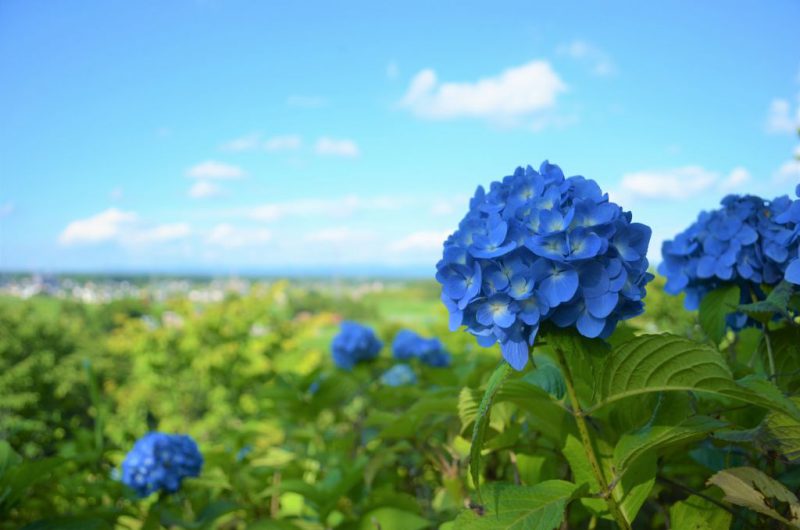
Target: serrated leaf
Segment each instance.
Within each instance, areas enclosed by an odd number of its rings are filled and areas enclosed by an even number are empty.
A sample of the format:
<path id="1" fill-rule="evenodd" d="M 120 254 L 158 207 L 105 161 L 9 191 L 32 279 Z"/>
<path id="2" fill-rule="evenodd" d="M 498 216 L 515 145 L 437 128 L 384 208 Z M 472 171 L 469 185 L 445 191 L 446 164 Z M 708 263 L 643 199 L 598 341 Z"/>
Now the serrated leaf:
<path id="1" fill-rule="evenodd" d="M 698 314 L 700 326 L 709 338 L 717 345 L 725 335 L 726 325 L 726 316 L 731 313 L 736 311 L 740 301 L 740 288 L 736 285 L 730 285 L 713 290 L 704 296 L 700 304 Z"/>
<path id="2" fill-rule="evenodd" d="M 532 486 L 518 486 L 507 484 L 492 484 L 486 486 L 485 497 L 486 501 L 482 508 L 482 515 L 473 510 L 462 511 L 455 521 L 454 528 L 461 530 L 553 530 L 561 524 L 566 506 L 578 489 L 578 485 L 560 480 L 551 480 Z"/>
<path id="3" fill-rule="evenodd" d="M 481 498 L 480 485 L 480 459 L 483 442 L 489 422 L 491 407 L 495 396 L 505 380 L 511 374 L 511 367 L 505 362 L 501 362 L 490 377 L 484 395 L 478 408 L 476 419 L 471 442 L 469 463 L 470 471 L 479 499 Z"/>
<path id="4" fill-rule="evenodd" d="M 727 530 L 731 525 L 732 515 L 715 504 L 701 497 L 694 495 L 690 495 L 687 499 L 675 503 L 670 509 L 670 522 L 672 528 L 684 530 Z"/>
<path id="5" fill-rule="evenodd" d="M 767 443 L 777 448 L 780 453 L 791 462 L 796 462 L 800 457 L 800 422 L 789 415 L 772 412 L 766 418 L 763 425 L 763 436 Z M 793 398 L 794 403 L 800 403 L 800 398 Z"/>
<path id="6" fill-rule="evenodd" d="M 542 355 L 538 355 L 533 357 L 536 363 L 536 369 L 525 374 L 522 379 L 540 388 L 555 398 L 560 400 L 564 397 L 566 390 L 565 382 L 562 373 L 553 360 L 546 356 Z"/>
<path id="7" fill-rule="evenodd" d="M 647 452 L 658 454 L 658 452 L 676 445 L 688 443 L 705 437 L 708 433 L 725 427 L 727 423 L 705 416 L 693 416 L 676 425 L 649 425 L 637 432 L 622 434 L 614 450 L 614 462 L 619 476 L 624 475 L 630 465 Z"/>
<path id="8" fill-rule="evenodd" d="M 714 475 L 706 482 L 710 485 L 715 485 L 722 489 L 725 494 L 724 500 L 736 505 L 746 507 L 750 509 L 796 528 L 800 528 L 800 505 L 796 496 L 779 482 L 757 469 L 749 467 L 740 467 L 722 470 Z M 774 509 L 776 502 L 782 504 L 788 508 L 783 515 Z"/>
<path id="9" fill-rule="evenodd" d="M 696 343 L 688 339 L 668 334 L 640 336 L 612 350 L 609 355 L 599 383 L 599 401 L 586 410 L 590 412 L 622 399 L 654 392 L 681 391 L 703 392 L 741 401 L 788 414 L 800 419 L 800 410 L 769 381 L 755 376 L 749 376 L 734 382 L 731 372 L 719 351 L 709 346 Z"/>
<path id="10" fill-rule="evenodd" d="M 742 304 L 737 307 L 738 311 L 742 312 L 763 323 L 768 323 L 776 314 L 788 316 L 788 307 L 795 288 L 794 285 L 784 280 L 774 287 L 765 300 L 747 304 Z"/>

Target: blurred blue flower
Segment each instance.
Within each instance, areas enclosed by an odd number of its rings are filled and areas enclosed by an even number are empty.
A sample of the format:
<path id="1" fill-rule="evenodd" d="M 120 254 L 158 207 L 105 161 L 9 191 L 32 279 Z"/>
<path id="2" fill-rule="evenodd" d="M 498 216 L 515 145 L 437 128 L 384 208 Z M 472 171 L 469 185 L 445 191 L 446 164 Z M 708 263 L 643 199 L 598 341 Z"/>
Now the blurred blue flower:
<path id="1" fill-rule="evenodd" d="M 349 321 L 343 321 L 339 333 L 332 341 L 332 354 L 334 362 L 339 368 L 350 370 L 357 363 L 370 360 L 377 357 L 382 347 L 382 343 L 375 335 L 372 329 L 357 323 Z"/>
<path id="2" fill-rule="evenodd" d="M 773 286 L 783 280 L 800 285 L 800 257 L 798 247 L 800 243 L 800 200 L 793 200 L 784 195 L 769 201 L 756 196 L 728 195 L 721 202 L 721 208 L 708 212 L 701 212 L 697 220 L 673 240 L 664 242 L 662 248 L 663 259 L 658 271 L 667 278 L 665 290 L 671 294 L 685 293 L 685 306 L 689 309 L 697 309 L 703 297 L 709 292 L 724 285 L 735 284 L 740 286 L 742 304 L 766 298 L 761 285 Z M 749 322 L 744 314 L 730 314 L 727 321 L 733 329 L 740 329 Z M 800 196 L 800 186 L 795 192 Z"/>
<path id="3" fill-rule="evenodd" d="M 541 323 L 549 321 L 560 327 L 574 327 L 585 337 L 609 337 L 619 321 L 642 313 L 646 283 L 652 279 L 646 257 L 651 231 L 647 225 L 631 222 L 631 214 L 608 200 L 596 182 L 580 176 L 566 178 L 559 167 L 545 161 L 538 170 L 519 168 L 500 182 L 493 182 L 487 192 L 480 186 L 470 202 L 469 210 L 456 231 L 445 241 L 442 261 L 438 262 L 436 278 L 442 284 L 442 299 L 450 314 L 450 327 L 454 330 L 463 325 L 484 347 L 500 342 L 504 358 L 517 370 L 524 368 Z"/>
<path id="4" fill-rule="evenodd" d="M 405 329 L 398 332 L 392 344 L 393 354 L 396 359 L 405 361 L 416 358 L 428 365 L 434 367 L 447 367 L 450 363 L 450 354 L 445 350 L 443 345 L 439 339 L 435 338 L 427 339 L 410 330 Z"/>
<path id="5" fill-rule="evenodd" d="M 412 368 L 406 364 L 397 364 L 385 372 L 380 379 L 382 384 L 392 387 L 396 387 L 413 384 L 417 382 L 416 376 Z"/>
<path id="6" fill-rule="evenodd" d="M 203 458 L 194 440 L 187 435 L 178 435 L 150 432 L 137 441 L 122 463 L 122 482 L 134 490 L 139 497 L 144 498 L 157 491 L 175 492 L 179 489 L 184 478 L 199 476 L 203 465 Z"/>

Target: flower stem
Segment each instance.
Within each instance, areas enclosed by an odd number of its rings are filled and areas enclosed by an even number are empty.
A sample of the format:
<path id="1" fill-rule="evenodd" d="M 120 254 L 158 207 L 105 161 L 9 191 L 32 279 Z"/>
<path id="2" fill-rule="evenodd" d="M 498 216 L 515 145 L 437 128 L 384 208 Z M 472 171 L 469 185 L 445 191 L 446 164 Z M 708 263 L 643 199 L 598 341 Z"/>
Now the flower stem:
<path id="1" fill-rule="evenodd" d="M 586 456 L 595 477 L 601 489 L 601 495 L 606 501 L 610 512 L 621 529 L 630 530 L 631 527 L 614 498 L 612 488 L 610 488 L 601 467 L 595 451 L 585 418 L 584 412 L 581 408 L 574 385 L 571 372 L 562 349 L 556 347 L 555 350 L 562 368 L 569 398 Z"/>

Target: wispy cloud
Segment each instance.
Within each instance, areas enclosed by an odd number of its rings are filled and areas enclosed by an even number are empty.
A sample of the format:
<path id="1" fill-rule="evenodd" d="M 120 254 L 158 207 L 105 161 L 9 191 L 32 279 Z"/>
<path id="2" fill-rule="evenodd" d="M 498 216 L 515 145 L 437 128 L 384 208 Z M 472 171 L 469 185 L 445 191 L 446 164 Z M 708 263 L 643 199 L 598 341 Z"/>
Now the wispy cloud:
<path id="1" fill-rule="evenodd" d="M 745 168 L 737 167 L 723 178 L 720 173 L 698 166 L 684 166 L 676 168 L 659 170 L 647 170 L 630 173 L 623 175 L 617 190 L 610 192 L 614 200 L 624 205 L 632 199 L 669 200 L 684 200 L 710 190 L 715 190 L 725 192 L 739 188 L 750 180 L 750 174 Z"/>
<path id="2" fill-rule="evenodd" d="M 300 148 L 302 144 L 302 138 L 298 135 L 281 135 L 279 136 L 275 136 L 268 139 L 264 142 L 264 148 L 268 151 L 272 152 L 281 151 L 296 150 Z"/>
<path id="3" fill-rule="evenodd" d="M 188 195 L 192 198 L 200 199 L 213 197 L 221 195 L 223 191 L 221 187 L 209 181 L 202 180 L 193 184 L 189 190 Z"/>
<path id="4" fill-rule="evenodd" d="M 260 146 L 261 140 L 261 135 L 258 133 L 252 133 L 230 140 L 222 144 L 221 149 L 225 151 L 236 152 L 240 152 L 254 150 Z"/>
<path id="5" fill-rule="evenodd" d="M 402 253 L 412 251 L 439 252 L 442 250 L 444 241 L 451 233 L 447 231 L 417 231 L 409 234 L 389 244 L 388 250 L 397 253 Z"/>
<path id="6" fill-rule="evenodd" d="M 779 134 L 797 134 L 800 127 L 800 93 L 798 93 L 796 102 L 793 109 L 789 100 L 777 98 L 772 101 L 769 107 L 768 113 L 765 125 L 767 132 Z"/>
<path id="7" fill-rule="evenodd" d="M 89 217 L 70 222 L 59 236 L 58 240 L 61 245 L 66 246 L 93 245 L 112 242 L 128 246 L 137 246 L 168 242 L 188 237 L 191 233 L 191 226 L 187 223 L 170 223 L 147 226 L 142 223 L 138 214 L 134 212 L 120 210 L 116 208 L 110 208 Z"/>
<path id="8" fill-rule="evenodd" d="M 338 226 L 325 228 L 306 234 L 304 239 L 310 242 L 340 244 L 358 244 L 372 241 L 376 238 L 376 234 L 373 230 L 357 229 L 345 226 Z"/>
<path id="9" fill-rule="evenodd" d="M 327 137 L 322 137 L 315 143 L 315 152 L 319 155 L 328 156 L 351 157 L 357 157 L 360 153 L 358 146 L 353 140 L 347 139 L 338 139 Z"/>
<path id="10" fill-rule="evenodd" d="M 785 162 L 779 167 L 774 176 L 775 183 L 784 185 L 789 184 L 795 185 L 800 183 L 800 160 L 796 159 L 792 159 Z"/>
<path id="11" fill-rule="evenodd" d="M 617 69 L 606 52 L 595 46 L 583 40 L 575 40 L 569 43 L 560 45 L 557 49 L 557 53 L 578 61 L 588 64 L 592 73 L 598 76 L 608 76 L 614 74 Z"/>
<path id="12" fill-rule="evenodd" d="M 235 179 L 243 177 L 245 173 L 240 167 L 211 160 L 197 164 L 187 170 L 187 177 L 210 180 L 215 179 L 225 180 L 226 179 Z"/>
<path id="13" fill-rule="evenodd" d="M 208 234 L 206 238 L 206 243 L 210 245 L 227 248 L 237 248 L 259 246 L 269 242 L 272 238 L 272 233 L 267 229 L 258 227 L 254 228 L 244 227 L 238 227 L 228 223 L 222 223 L 213 227 Z"/>
<path id="14" fill-rule="evenodd" d="M 419 72 L 413 79 L 400 104 L 418 116 L 431 119 L 447 119 L 465 117 L 480 118 L 502 123 L 519 123 L 522 119 L 555 107 L 558 96 L 568 88 L 547 61 L 537 60 L 521 66 L 510 68 L 493 77 L 487 77 L 471 82 L 440 82 L 434 70 L 428 69 Z"/>
<path id="15" fill-rule="evenodd" d="M 110 208 L 95 215 L 69 223 L 59 236 L 59 243 L 66 246 L 107 242 L 116 238 L 122 233 L 123 228 L 138 219 L 137 213 L 123 211 L 116 208 Z"/>
<path id="16" fill-rule="evenodd" d="M 306 198 L 283 202 L 263 204 L 247 210 L 247 216 L 253 220 L 264 221 L 273 221 L 287 217 L 294 217 L 313 216 L 323 218 L 343 218 L 351 215 L 358 211 L 379 211 L 396 210 L 408 204 L 408 200 L 403 198 L 385 197 L 360 197 L 356 195 L 350 195 L 333 199 L 327 198 Z"/>

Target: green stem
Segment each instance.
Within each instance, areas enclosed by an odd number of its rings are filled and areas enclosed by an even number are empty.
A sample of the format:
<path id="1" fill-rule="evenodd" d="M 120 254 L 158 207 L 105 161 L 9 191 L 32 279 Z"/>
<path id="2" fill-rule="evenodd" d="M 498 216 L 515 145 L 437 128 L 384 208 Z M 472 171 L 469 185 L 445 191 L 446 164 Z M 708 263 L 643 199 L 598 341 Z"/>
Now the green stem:
<path id="1" fill-rule="evenodd" d="M 768 332 L 766 324 L 763 328 L 763 335 L 766 347 L 767 356 L 769 365 L 770 377 L 772 379 L 774 379 L 776 374 L 775 364 Z"/>
<path id="2" fill-rule="evenodd" d="M 554 348 L 563 370 L 567 391 L 571 404 L 573 416 L 575 417 L 578 429 L 587 459 L 595 477 L 601 489 L 601 495 L 606 501 L 610 512 L 621 529 L 630 530 L 631 527 L 614 498 L 612 488 L 610 488 L 601 467 L 590 436 L 584 412 L 581 408 L 574 385 L 571 373 L 564 354 L 560 348 Z"/>

